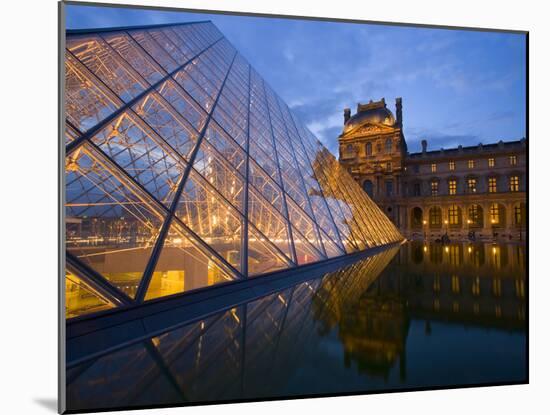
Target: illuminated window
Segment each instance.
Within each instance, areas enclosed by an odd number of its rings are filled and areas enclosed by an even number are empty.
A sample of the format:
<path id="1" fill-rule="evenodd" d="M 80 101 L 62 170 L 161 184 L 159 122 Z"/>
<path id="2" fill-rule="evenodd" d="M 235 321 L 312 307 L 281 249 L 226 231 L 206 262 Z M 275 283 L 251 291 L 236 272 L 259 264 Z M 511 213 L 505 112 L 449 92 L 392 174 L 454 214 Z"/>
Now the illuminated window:
<path id="1" fill-rule="evenodd" d="M 509 164 L 513 166 L 517 165 L 517 159 L 516 155 L 512 155 L 510 156 L 509 157 Z"/>
<path id="2" fill-rule="evenodd" d="M 481 207 L 478 205 L 471 205 L 468 209 L 468 216 L 469 224 L 473 226 L 479 226 L 477 227 L 483 226 L 483 213 Z"/>
<path id="3" fill-rule="evenodd" d="M 431 227 L 440 227 L 442 222 L 442 216 L 441 209 L 438 207 L 431 207 L 429 211 L 429 223 Z"/>
<path id="4" fill-rule="evenodd" d="M 386 153 L 391 153 L 392 151 L 392 141 L 389 137 L 388 139 L 386 139 L 385 145 Z"/>
<path id="5" fill-rule="evenodd" d="M 476 193 L 477 189 L 477 179 L 473 178 L 469 178 L 467 181 L 468 188 L 468 192 L 471 193 Z"/>
<path id="6" fill-rule="evenodd" d="M 495 159 L 493 158 L 489 158 L 488 161 L 488 167 L 494 167 L 495 165 Z"/>
<path id="7" fill-rule="evenodd" d="M 519 191 L 519 177 L 517 176 L 511 176 L 509 180 L 509 188 L 511 192 L 515 192 Z"/>
<path id="8" fill-rule="evenodd" d="M 449 195 L 455 195 L 457 191 L 457 182 L 455 179 L 451 179 L 450 181 L 449 179 L 448 185 Z"/>
<path id="9" fill-rule="evenodd" d="M 514 206 L 514 223 L 517 225 L 524 225 L 525 223 L 525 206 L 524 204 L 521 204 Z"/>
<path id="10" fill-rule="evenodd" d="M 371 144 L 370 142 L 366 144 L 366 153 L 368 156 L 372 155 L 372 142 Z"/>
<path id="11" fill-rule="evenodd" d="M 490 207 L 490 211 L 491 223 L 494 224 L 499 224 L 500 222 L 500 215 L 499 206 L 497 203 L 493 203 Z"/>
<path id="12" fill-rule="evenodd" d="M 450 209 L 448 210 L 449 224 L 452 225 L 459 225 L 459 210 L 458 206 L 454 205 L 448 208 Z"/>
<path id="13" fill-rule="evenodd" d="M 449 164 L 449 169 L 450 171 L 454 171 L 455 169 L 455 163 L 454 161 L 450 161 Z"/>
<path id="14" fill-rule="evenodd" d="M 436 163 L 432 163 L 431 166 L 431 172 L 436 172 L 437 170 L 437 165 Z"/>
<path id="15" fill-rule="evenodd" d="M 434 180 L 431 183 L 431 195 L 433 196 L 437 196 L 438 192 L 438 181 Z"/>
<path id="16" fill-rule="evenodd" d="M 496 177 L 490 177 L 488 180 L 488 189 L 489 193 L 496 193 L 497 191 L 497 181 Z"/>
<path id="17" fill-rule="evenodd" d="M 473 169 L 475 166 L 475 161 L 473 160 L 468 160 L 468 167 L 469 169 Z"/>

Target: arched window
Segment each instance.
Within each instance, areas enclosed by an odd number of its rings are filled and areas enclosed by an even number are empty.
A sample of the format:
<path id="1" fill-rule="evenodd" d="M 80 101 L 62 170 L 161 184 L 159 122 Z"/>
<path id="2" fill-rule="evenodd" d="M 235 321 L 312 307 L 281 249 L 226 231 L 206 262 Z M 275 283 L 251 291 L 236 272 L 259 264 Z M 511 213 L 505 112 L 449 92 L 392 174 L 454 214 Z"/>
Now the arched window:
<path id="1" fill-rule="evenodd" d="M 491 223 L 494 226 L 504 226 L 505 222 L 505 209 L 503 205 L 496 203 L 492 203 L 490 206 L 490 212 L 489 210 L 490 215 Z"/>
<path id="2" fill-rule="evenodd" d="M 366 142 L 366 153 L 368 156 L 372 155 L 372 143 L 368 142 L 367 144 Z"/>
<path id="3" fill-rule="evenodd" d="M 421 228 L 423 224 L 423 213 L 421 208 L 420 207 L 416 207 L 412 209 L 411 216 L 411 224 L 413 228 Z"/>
<path id="4" fill-rule="evenodd" d="M 391 138 L 387 138 L 385 142 L 385 147 L 386 153 L 391 153 L 392 151 L 392 142 Z"/>
<path id="5" fill-rule="evenodd" d="M 431 207 L 429 211 L 429 224 L 431 228 L 439 228 L 441 227 L 442 219 L 441 208 L 439 207 Z"/>
<path id="6" fill-rule="evenodd" d="M 516 225 L 516 227 L 524 227 L 526 223 L 526 207 L 525 203 L 520 203 L 514 206 L 514 225 Z"/>
<path id="7" fill-rule="evenodd" d="M 468 209 L 468 223 L 470 227 L 483 227 L 483 208 L 479 205 L 471 205 Z"/>
<path id="8" fill-rule="evenodd" d="M 373 184 L 371 180 L 365 180 L 363 184 L 363 188 L 364 190 L 368 195 L 368 196 L 372 198 L 373 196 Z"/>
<path id="9" fill-rule="evenodd" d="M 457 205 L 453 205 L 449 207 L 448 212 L 448 216 L 449 224 L 450 226 L 457 227 L 461 225 L 461 209 Z"/>

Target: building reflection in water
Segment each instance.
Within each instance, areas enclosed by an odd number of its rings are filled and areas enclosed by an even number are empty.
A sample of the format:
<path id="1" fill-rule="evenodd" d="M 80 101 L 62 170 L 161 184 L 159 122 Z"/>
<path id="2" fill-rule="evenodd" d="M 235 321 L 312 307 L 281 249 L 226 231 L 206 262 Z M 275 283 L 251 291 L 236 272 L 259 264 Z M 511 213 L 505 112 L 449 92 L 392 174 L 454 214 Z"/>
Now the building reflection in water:
<path id="1" fill-rule="evenodd" d="M 426 245 L 410 243 L 383 252 L 335 272 L 227 311 L 68 369 L 68 409 L 106 408 L 171 404 L 239 399 L 278 397 L 316 393 L 332 393 L 464 383 L 523 381 L 525 373 L 524 361 L 506 371 L 486 372 L 482 363 L 469 356 L 445 355 L 445 343 L 436 350 L 447 361 L 466 359 L 472 360 L 471 372 L 477 375 L 468 379 L 448 378 L 443 381 L 427 375 L 422 384 L 415 384 L 416 375 L 409 376 L 411 353 L 431 347 L 428 341 L 440 331 L 449 332 L 466 327 L 481 347 L 499 341 L 500 357 L 522 355 L 525 336 L 525 262 L 524 247 L 517 245 Z M 431 364 L 416 359 L 412 367 L 414 372 Z M 483 333 L 494 333 L 505 338 L 485 338 Z M 472 339 L 462 334 L 465 344 Z M 420 337 L 416 328 L 422 326 Z"/>

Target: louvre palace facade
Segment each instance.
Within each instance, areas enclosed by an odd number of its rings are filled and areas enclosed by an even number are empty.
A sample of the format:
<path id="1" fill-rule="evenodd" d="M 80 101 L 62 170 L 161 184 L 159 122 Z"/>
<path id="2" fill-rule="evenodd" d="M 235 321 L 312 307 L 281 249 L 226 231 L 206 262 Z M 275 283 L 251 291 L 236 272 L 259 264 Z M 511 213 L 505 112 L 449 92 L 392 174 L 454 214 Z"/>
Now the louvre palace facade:
<path id="1" fill-rule="evenodd" d="M 395 117 L 383 98 L 379 101 L 359 104 L 353 117 L 349 108 L 344 109 L 344 127 L 339 139 L 339 162 L 353 177 L 405 235 L 411 238 L 439 238 L 446 234 L 453 240 L 461 240 L 469 238 L 514 241 L 525 240 L 527 228 L 527 143 L 525 138 L 515 141 L 465 146 L 449 149 L 428 150 L 428 141 L 422 140 L 422 152 L 409 153 L 403 131 L 402 99 L 397 97 L 395 105 Z"/>

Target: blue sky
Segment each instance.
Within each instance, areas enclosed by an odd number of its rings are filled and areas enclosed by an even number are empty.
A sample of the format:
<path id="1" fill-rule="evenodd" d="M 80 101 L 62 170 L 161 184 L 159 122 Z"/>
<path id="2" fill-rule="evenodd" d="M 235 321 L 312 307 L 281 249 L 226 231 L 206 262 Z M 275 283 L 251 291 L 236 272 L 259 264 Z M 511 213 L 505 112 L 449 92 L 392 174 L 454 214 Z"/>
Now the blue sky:
<path id="1" fill-rule="evenodd" d="M 429 149 L 435 149 L 519 139 L 526 135 L 525 110 L 526 92 L 525 35 L 422 28 L 282 19 L 116 8 L 68 5 L 66 25 L 68 29 L 137 25 L 203 20 L 211 20 L 331 151 L 337 152 L 337 137 L 343 128 L 343 108 L 350 107 L 354 115 L 358 103 L 385 97 L 389 108 L 395 113 L 395 97 L 402 96 L 404 132 L 410 152 L 419 151 L 421 139 L 428 139 Z"/>

